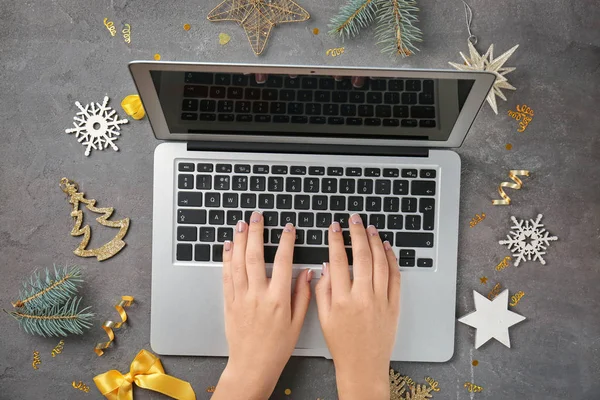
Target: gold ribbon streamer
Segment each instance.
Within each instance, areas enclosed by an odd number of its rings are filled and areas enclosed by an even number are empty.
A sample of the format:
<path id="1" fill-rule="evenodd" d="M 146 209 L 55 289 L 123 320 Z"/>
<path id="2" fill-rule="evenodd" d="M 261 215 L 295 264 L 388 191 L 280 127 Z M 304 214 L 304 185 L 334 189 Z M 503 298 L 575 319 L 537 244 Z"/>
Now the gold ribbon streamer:
<path id="1" fill-rule="evenodd" d="M 145 111 L 139 95 L 127 95 L 121 103 L 121 106 L 127 115 L 131 116 L 134 120 L 139 120 L 145 117 Z"/>
<path id="2" fill-rule="evenodd" d="M 506 182 L 502 182 L 498 188 L 498 191 L 503 200 L 493 200 L 492 203 L 494 205 L 510 205 L 511 201 L 509 197 L 502 188 L 505 187 L 514 189 L 518 190 L 522 188 L 522 181 L 516 176 L 528 176 L 530 175 L 529 171 L 525 170 L 510 170 L 508 176 L 516 183 Z"/>
<path id="3" fill-rule="evenodd" d="M 124 375 L 115 370 L 111 370 L 103 374 L 98 375 L 93 378 L 96 385 L 100 392 L 109 400 L 133 400 L 133 382 L 139 387 L 155 391 L 179 400 L 196 400 L 195 393 L 190 383 L 171 376 L 166 374 L 159 358 L 145 350 L 141 350 L 130 365 L 130 371 Z"/>
<path id="4" fill-rule="evenodd" d="M 114 339 L 114 334 L 113 329 L 119 329 L 127 320 L 127 315 L 123 307 L 128 307 L 134 302 L 134 297 L 130 296 L 122 296 L 122 300 L 114 306 L 121 318 L 122 322 L 115 322 L 108 320 L 103 323 L 102 327 L 109 337 L 109 341 L 96 344 L 94 351 L 98 356 L 102 356 L 105 352 L 103 350 L 108 348 Z"/>

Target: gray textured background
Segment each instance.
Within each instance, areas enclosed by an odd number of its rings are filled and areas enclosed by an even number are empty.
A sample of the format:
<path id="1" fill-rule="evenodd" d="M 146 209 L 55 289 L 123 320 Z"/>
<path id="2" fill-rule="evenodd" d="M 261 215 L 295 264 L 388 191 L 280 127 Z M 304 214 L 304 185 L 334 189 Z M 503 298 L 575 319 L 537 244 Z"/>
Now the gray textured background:
<path id="1" fill-rule="evenodd" d="M 117 143 L 121 151 L 95 152 L 87 159 L 75 138 L 64 133 L 76 111 L 75 102 L 101 101 L 107 93 L 118 111 L 121 99 L 135 90 L 125 65 L 133 59 L 150 59 L 159 52 L 164 60 L 213 61 L 446 68 L 448 61 L 461 61 L 458 52 L 467 50 L 463 7 L 460 1 L 422 1 L 420 17 L 425 40 L 418 55 L 397 61 L 379 53 L 370 28 L 357 39 L 346 43 L 343 57 L 326 57 L 325 50 L 341 44 L 325 34 L 327 22 L 343 1 L 300 0 L 312 17 L 309 22 L 276 27 L 264 56 L 254 57 L 242 29 L 232 23 L 211 24 L 204 18 L 218 0 L 137 1 L 0 0 L 0 119 L 2 134 L 0 150 L 0 246 L 1 252 L 0 307 L 9 309 L 21 280 L 37 266 L 51 266 L 53 262 L 85 264 L 86 283 L 82 292 L 96 314 L 95 327 L 82 337 L 67 337 L 64 352 L 54 359 L 49 353 L 58 340 L 25 335 L 8 315 L 0 315 L 0 399 L 55 399 L 102 398 L 95 388 L 88 395 L 71 388 L 71 380 L 81 380 L 93 387 L 92 376 L 113 368 L 124 371 L 140 348 L 149 349 L 152 177 L 152 154 L 157 143 L 146 120 L 129 122 Z M 599 112 L 600 14 L 597 1 L 511 1 L 473 0 L 473 29 L 481 52 L 494 42 L 497 56 L 517 43 L 521 46 L 506 65 L 518 68 L 508 76 L 518 91 L 508 93 L 508 102 L 499 101 L 500 115 L 495 115 L 486 104 L 459 152 L 463 162 L 457 317 L 473 309 L 472 289 L 487 293 L 497 281 L 512 291 L 527 292 L 515 310 L 528 319 L 511 329 L 512 350 L 494 341 L 474 351 L 474 329 L 458 324 L 455 356 L 446 364 L 394 363 L 393 367 L 421 382 L 427 374 L 437 379 L 442 390 L 435 399 L 600 399 L 599 237 L 600 215 Z M 123 253 L 103 263 L 72 255 L 81 238 L 70 237 L 69 206 L 57 183 L 63 175 L 77 181 L 88 197 L 97 199 L 100 206 L 115 206 L 117 216 L 129 216 L 132 221 Z M 531 262 L 496 273 L 494 266 L 509 252 L 497 243 L 509 231 L 509 217 L 532 218 L 543 212 L 547 229 L 560 238 L 548 250 L 546 266 Z M 272 398 L 335 399 L 334 372 L 331 361 L 296 357 L 287 366 Z M 191 382 L 199 399 L 209 398 L 205 388 L 216 383 L 225 363 L 225 359 L 161 357 L 168 373 Z M 107 339 L 99 326 L 105 318 L 117 318 L 113 306 L 122 294 L 134 295 L 137 303 L 129 309 L 129 325 L 117 333 L 118 344 L 99 359 L 92 351 L 94 343 Z M 521 191 L 512 191 L 513 206 L 491 207 L 498 183 L 506 179 L 509 168 L 532 170 Z M 516 133 L 518 123 L 507 116 L 507 111 L 524 102 L 535 110 L 535 118 L 525 133 Z M 126 46 L 121 37 L 111 37 L 102 22 L 104 18 L 132 25 L 132 43 Z M 113 234 L 112 230 L 95 229 L 94 243 L 103 243 Z M 42 352 L 42 364 L 37 372 L 31 368 L 32 350 Z M 135 399 L 164 398 L 152 392 L 135 388 Z M 487 214 L 486 220 L 471 230 L 468 223 L 475 213 Z M 475 396 L 462 387 L 469 380 L 485 388 Z M 218 44 L 218 32 L 228 32 L 233 38 L 226 47 Z M 478 283 L 482 274 L 491 278 L 486 287 Z M 181 29 L 184 22 L 193 26 L 189 33 Z M 283 396 L 284 388 L 292 388 L 292 396 Z M 318 37 L 311 32 L 314 27 L 321 28 Z M 515 149 L 507 151 L 504 144 L 512 143 Z M 471 367 L 472 359 L 480 360 L 479 366 Z"/>

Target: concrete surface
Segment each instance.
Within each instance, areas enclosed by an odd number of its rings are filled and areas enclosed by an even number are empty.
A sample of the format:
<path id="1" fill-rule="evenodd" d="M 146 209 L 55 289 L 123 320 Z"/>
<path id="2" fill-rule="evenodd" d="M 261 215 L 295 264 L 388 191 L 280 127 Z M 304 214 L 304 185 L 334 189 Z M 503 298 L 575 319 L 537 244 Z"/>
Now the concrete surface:
<path id="1" fill-rule="evenodd" d="M 137 1 L 0 0 L 0 125 L 2 144 L 0 148 L 0 306 L 9 310 L 19 282 L 37 266 L 79 262 L 85 266 L 85 302 L 94 307 L 96 326 L 82 337 L 67 337 L 63 353 L 54 359 L 49 354 L 58 340 L 34 337 L 21 332 L 10 316 L 0 316 L 0 399 L 55 399 L 102 398 L 95 388 L 87 395 L 70 387 L 73 379 L 93 386 L 92 376 L 114 368 L 124 372 L 139 349 L 149 349 L 152 157 L 156 142 L 147 121 L 133 121 L 123 128 L 118 151 L 95 152 L 87 159 L 75 138 L 64 133 L 76 111 L 75 102 L 100 101 L 107 93 L 118 110 L 121 99 L 135 91 L 126 67 L 130 60 L 149 59 L 159 52 L 164 60 L 238 61 L 276 63 L 448 68 L 448 61 L 460 61 L 459 52 L 467 50 L 463 7 L 461 1 L 421 2 L 420 20 L 425 40 L 418 55 L 399 61 L 380 54 L 370 28 L 357 39 L 345 43 L 346 53 L 338 58 L 326 57 L 326 49 L 342 45 L 325 34 L 327 23 L 343 1 L 300 0 L 313 17 L 309 22 L 276 27 L 264 56 L 254 57 L 242 29 L 233 23 L 209 23 L 205 17 L 218 0 Z M 514 292 L 521 290 L 527 293 L 515 309 L 528 319 L 511 329 L 511 350 L 494 341 L 474 350 L 474 329 L 458 324 L 455 356 L 446 364 L 393 363 L 394 368 L 423 383 L 425 375 L 437 379 L 441 388 L 435 399 L 499 399 L 590 400 L 600 398 L 600 294 L 600 228 L 600 153 L 599 72 L 600 53 L 599 10 L 597 1 L 512 1 L 473 0 L 473 31 L 479 38 L 479 51 L 494 43 L 498 55 L 518 43 L 520 47 L 507 64 L 518 68 L 508 76 L 518 91 L 507 92 L 508 102 L 499 101 L 499 116 L 485 106 L 459 152 L 463 160 L 457 317 L 473 309 L 472 289 L 487 293 L 497 281 Z M 123 253 L 102 263 L 72 255 L 80 240 L 69 235 L 72 225 L 67 202 L 57 183 L 63 175 L 77 181 L 87 196 L 133 220 Z M 542 212 L 547 229 L 560 238 L 548 250 L 546 266 L 531 262 L 496 273 L 494 267 L 509 252 L 497 243 L 509 231 L 510 217 L 532 218 Z M 289 362 L 272 399 L 332 399 L 336 398 L 333 363 L 322 359 L 294 358 Z M 225 359 L 161 357 L 168 373 L 191 382 L 200 400 L 210 398 L 205 388 L 216 383 L 225 363 Z M 99 326 L 105 318 L 117 318 L 113 306 L 124 293 L 135 296 L 136 304 L 128 309 L 129 325 L 117 333 L 118 344 L 99 359 L 92 351 L 94 344 L 107 338 Z M 514 202 L 510 207 L 491 207 L 498 183 L 505 180 L 509 169 L 532 170 L 521 191 L 509 193 Z M 525 133 L 517 133 L 517 122 L 507 117 L 507 111 L 524 102 L 535 110 L 535 117 Z M 120 36 L 111 37 L 102 22 L 106 16 L 121 30 L 121 23 L 132 24 L 132 44 L 126 45 Z M 162 395 L 135 388 L 135 399 L 159 399 Z M 471 217 L 484 211 L 488 218 L 474 228 L 468 228 Z M 33 349 L 42 353 L 42 364 L 37 372 L 31 366 Z M 482 393 L 470 394 L 462 385 L 471 381 L 485 388 Z M 227 32 L 233 37 L 226 47 L 218 44 L 218 33 Z M 98 230 L 93 239 L 99 243 L 107 238 Z M 483 274 L 491 279 L 486 287 L 478 281 Z M 187 32 L 181 28 L 185 22 L 193 27 Z M 322 31 L 317 37 L 311 32 L 316 26 Z"/>

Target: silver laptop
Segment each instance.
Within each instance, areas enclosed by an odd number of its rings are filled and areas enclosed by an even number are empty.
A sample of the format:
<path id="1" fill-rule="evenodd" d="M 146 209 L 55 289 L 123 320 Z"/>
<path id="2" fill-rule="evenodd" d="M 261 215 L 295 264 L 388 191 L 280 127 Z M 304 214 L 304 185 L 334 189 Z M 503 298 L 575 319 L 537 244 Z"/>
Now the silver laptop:
<path id="1" fill-rule="evenodd" d="M 313 268 L 317 283 L 322 263 L 328 260 L 327 229 L 333 220 L 347 228 L 349 214 L 360 213 L 365 224 L 376 225 L 382 237 L 393 245 L 402 271 L 401 313 L 392 360 L 442 362 L 452 358 L 454 347 L 460 171 L 460 156 L 447 148 L 460 147 L 496 77 L 492 74 L 449 71 L 228 64 L 133 62 L 129 67 L 157 139 L 167 140 L 156 148 L 154 166 L 151 345 L 155 353 L 171 355 L 226 356 L 228 351 L 224 330 L 221 275 L 223 242 L 232 239 L 236 221 L 248 218 L 253 210 L 262 210 L 265 220 L 264 243 L 268 274 L 284 224 L 291 221 L 298 228 L 294 259 L 295 276 L 304 268 Z M 320 327 L 313 297 L 294 355 L 330 357 Z M 351 238 L 346 230 L 344 235 L 351 264 Z M 257 82 L 255 73 L 266 74 L 266 82 Z"/>

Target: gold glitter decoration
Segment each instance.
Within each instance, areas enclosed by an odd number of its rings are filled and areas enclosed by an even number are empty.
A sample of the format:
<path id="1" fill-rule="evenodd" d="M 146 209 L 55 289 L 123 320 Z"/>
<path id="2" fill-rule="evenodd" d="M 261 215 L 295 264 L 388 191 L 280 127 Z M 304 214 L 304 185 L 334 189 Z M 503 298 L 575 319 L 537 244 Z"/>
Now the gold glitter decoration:
<path id="1" fill-rule="evenodd" d="M 343 47 L 339 48 L 335 48 L 329 49 L 326 51 L 326 55 L 334 57 L 336 57 L 344 53 L 345 52 L 345 48 Z"/>
<path id="2" fill-rule="evenodd" d="M 515 294 L 516 295 L 511 296 L 511 302 L 508 304 L 511 306 L 515 306 L 519 303 L 520 299 L 526 294 L 522 291 L 520 291 Z"/>
<path id="3" fill-rule="evenodd" d="M 479 365 L 479 361 L 477 360 L 473 360 L 472 363 L 473 366 L 477 366 Z"/>
<path id="4" fill-rule="evenodd" d="M 116 35 L 116 27 L 115 29 L 114 24 L 112 21 L 108 21 L 108 18 L 104 18 L 104 24 L 107 29 L 113 37 Z"/>
<path id="5" fill-rule="evenodd" d="M 432 390 L 432 388 L 427 387 L 424 385 L 418 385 L 414 386 L 410 386 L 410 392 L 407 392 L 406 395 L 405 399 L 408 400 L 424 400 L 429 399 L 433 397 L 430 393 Z"/>
<path id="6" fill-rule="evenodd" d="M 483 284 L 487 284 L 488 280 L 488 278 L 484 276 L 480 278 L 481 283 Z"/>
<path id="7" fill-rule="evenodd" d="M 511 150 L 513 148 L 512 144 L 508 143 L 507 145 L 506 143 L 506 147 L 505 145 L 506 150 Z"/>
<path id="8" fill-rule="evenodd" d="M 156 53 L 153 58 L 155 59 L 153 60 L 160 61 L 161 59 L 161 55 L 157 53 Z"/>
<path id="9" fill-rule="evenodd" d="M 534 112 L 531 108 L 524 104 L 524 105 L 516 105 L 517 112 L 510 110 L 508 111 L 508 115 L 518 121 L 520 121 L 520 128 L 516 131 L 520 132 L 524 132 L 528 125 L 532 120 L 534 116 Z"/>
<path id="10" fill-rule="evenodd" d="M 471 392 L 475 393 L 480 392 L 483 390 L 483 387 L 476 385 L 470 382 L 466 382 L 464 385 L 465 389 L 466 387 L 468 391 Z"/>
<path id="11" fill-rule="evenodd" d="M 90 387 L 85 384 L 81 381 L 80 380 L 77 384 L 74 380 L 72 383 L 72 385 L 73 387 L 87 393 L 90 391 Z"/>
<path id="12" fill-rule="evenodd" d="M 498 282 L 488 294 L 487 297 L 490 300 L 494 299 L 500 292 L 501 290 L 501 284 L 499 283 Z"/>
<path id="13" fill-rule="evenodd" d="M 41 360 L 39 351 L 33 351 L 33 358 L 32 365 L 33 369 L 37 370 L 39 365 L 41 364 Z"/>
<path id="14" fill-rule="evenodd" d="M 207 18 L 212 22 L 227 21 L 235 21 L 245 30 L 250 44 L 254 53 L 258 56 L 264 51 L 273 27 L 281 23 L 300 22 L 308 20 L 310 16 L 307 11 L 291 0 L 225 0 L 210 12 Z"/>
<path id="15" fill-rule="evenodd" d="M 186 24 L 183 25 L 183 29 L 186 31 L 188 31 L 192 28 L 191 27 L 190 25 L 186 23 Z"/>
<path id="16" fill-rule="evenodd" d="M 96 200 L 92 199 L 85 199 L 84 193 L 78 191 L 78 185 L 74 182 L 66 178 L 62 178 L 60 182 L 60 187 L 70 198 L 69 203 L 73 205 L 71 215 L 76 221 L 71 233 L 72 236 L 78 236 L 85 235 L 78 248 L 73 253 L 81 257 L 91 257 L 96 256 L 98 261 L 102 261 L 112 257 L 120 251 L 126 244 L 122 239 L 128 231 L 130 219 L 126 218 L 115 221 L 107 221 L 115 210 L 112 207 L 102 208 L 95 208 Z M 91 228 L 87 225 L 81 229 L 83 221 L 83 211 L 78 208 L 80 203 L 86 204 L 86 208 L 91 211 L 102 215 L 95 220 L 102 225 L 113 228 L 119 228 L 118 234 L 108 243 L 96 249 L 90 250 L 86 248 L 89 242 L 91 235 Z"/>
<path id="17" fill-rule="evenodd" d="M 506 257 L 494 268 L 498 271 L 500 271 L 508 267 L 508 261 L 512 260 L 511 259 L 510 255 Z"/>
<path id="18" fill-rule="evenodd" d="M 291 389 L 287 388 L 289 389 L 285 389 L 284 393 L 289 396 L 292 392 Z"/>
<path id="19" fill-rule="evenodd" d="M 486 218 L 486 214 L 484 213 L 481 214 L 483 215 L 476 214 L 476 216 L 472 218 L 472 219 L 470 222 L 470 226 L 471 228 L 475 226 L 480 222 L 481 222 Z"/>
<path id="20" fill-rule="evenodd" d="M 312 31 L 314 35 L 318 35 L 320 31 L 319 30 L 318 28 L 314 28 L 313 31 Z"/>
<path id="21" fill-rule="evenodd" d="M 219 36 L 219 44 L 222 45 L 226 45 L 231 40 L 231 36 L 226 33 L 220 33 Z"/>
<path id="22" fill-rule="evenodd" d="M 132 117 L 133 119 L 138 120 L 142 119 L 145 115 L 145 111 L 143 106 L 139 95 L 128 95 L 122 100 L 121 105 L 126 114 Z"/>
<path id="23" fill-rule="evenodd" d="M 438 392 L 442 389 L 439 388 L 439 383 L 432 378 L 430 377 L 426 377 L 425 379 L 426 381 L 430 386 L 433 391 Z"/>
<path id="24" fill-rule="evenodd" d="M 103 323 L 102 328 L 107 334 L 109 338 L 108 342 L 99 343 L 95 345 L 94 351 L 98 356 L 102 356 L 105 352 L 103 350 L 108 348 L 114 339 L 114 334 L 113 329 L 119 329 L 127 320 L 127 315 L 123 307 L 128 307 L 134 302 L 134 297 L 130 296 L 122 296 L 121 301 L 114 306 L 121 318 L 122 322 L 115 322 L 108 320 Z"/>
<path id="25" fill-rule="evenodd" d="M 403 400 L 403 396 L 407 389 L 405 377 L 401 376 L 400 373 L 395 373 L 393 369 L 390 369 L 389 375 L 390 389 L 390 400 Z"/>
<path id="26" fill-rule="evenodd" d="M 214 393 L 216 389 L 216 386 L 209 386 L 208 388 L 207 386 L 206 392 L 209 393 Z"/>
<path id="27" fill-rule="evenodd" d="M 58 354 L 62 353 L 64 346 L 64 340 L 60 340 L 58 344 L 53 348 L 51 355 L 54 357 Z"/>
<path id="28" fill-rule="evenodd" d="M 130 24 L 124 24 L 125 28 L 122 31 L 125 43 L 128 43 L 128 45 L 131 41 L 131 28 Z"/>
<path id="29" fill-rule="evenodd" d="M 498 191 L 503 200 L 493 200 L 492 203 L 494 205 L 510 205 L 511 201 L 510 197 L 506 194 L 502 188 L 504 187 L 521 190 L 523 182 L 516 176 L 529 176 L 530 172 L 526 170 L 510 170 L 508 176 L 516 183 L 503 182 L 498 186 Z"/>

